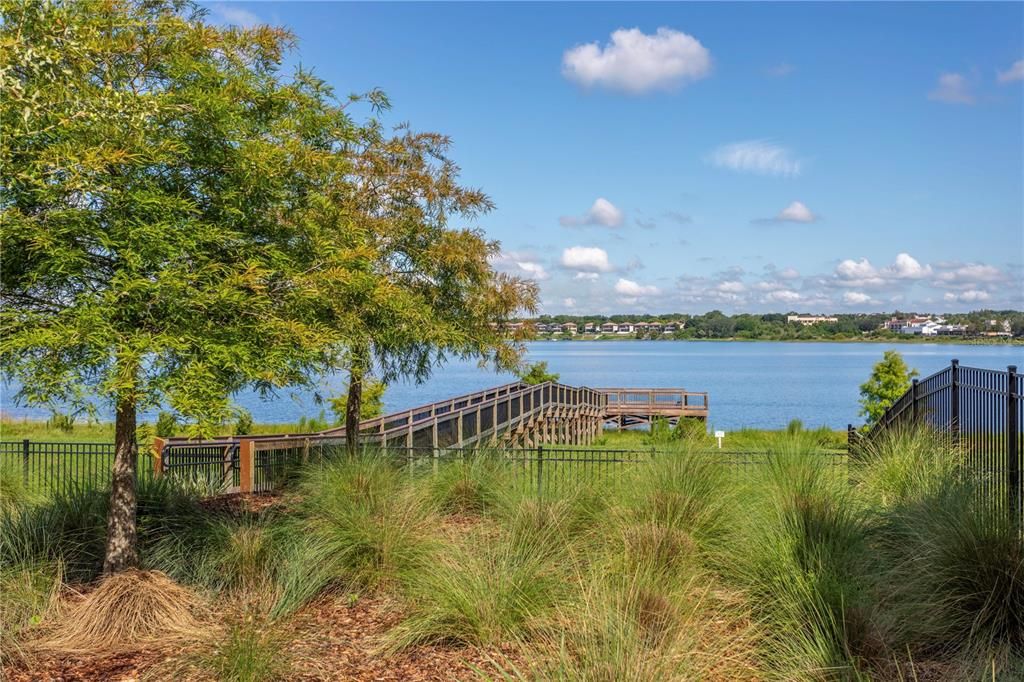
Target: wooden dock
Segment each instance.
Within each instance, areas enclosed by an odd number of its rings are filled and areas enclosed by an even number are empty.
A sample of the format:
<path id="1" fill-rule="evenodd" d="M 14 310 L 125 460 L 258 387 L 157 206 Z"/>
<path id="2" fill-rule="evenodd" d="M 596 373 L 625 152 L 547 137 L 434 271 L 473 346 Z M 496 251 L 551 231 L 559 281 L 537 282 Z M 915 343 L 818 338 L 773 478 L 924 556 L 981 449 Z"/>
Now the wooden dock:
<path id="1" fill-rule="evenodd" d="M 637 388 L 597 388 L 598 392 L 605 396 L 605 404 L 603 410 L 606 424 L 613 424 L 619 428 L 651 424 L 656 419 L 665 419 L 674 427 L 680 418 L 694 418 L 706 421 L 709 414 L 709 398 L 707 392 L 692 392 L 681 389 Z"/>

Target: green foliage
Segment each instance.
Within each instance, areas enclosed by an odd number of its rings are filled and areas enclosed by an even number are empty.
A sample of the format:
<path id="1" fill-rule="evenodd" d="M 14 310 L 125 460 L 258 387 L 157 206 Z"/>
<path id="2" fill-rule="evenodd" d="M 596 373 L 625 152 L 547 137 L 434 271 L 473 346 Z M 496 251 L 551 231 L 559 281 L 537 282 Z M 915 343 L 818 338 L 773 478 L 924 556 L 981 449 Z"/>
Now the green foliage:
<path id="1" fill-rule="evenodd" d="M 55 429 L 65 433 L 69 433 L 73 432 L 75 424 L 75 419 L 73 415 L 63 414 L 54 411 L 46 423 L 48 428 Z"/>
<path id="2" fill-rule="evenodd" d="M 272 629 L 265 624 L 260 624 L 250 616 L 244 622 L 232 624 L 224 641 L 207 657 L 203 661 L 203 668 L 215 674 L 216 679 L 226 682 L 268 682 L 281 679 L 287 675 L 288 669 L 287 661 L 282 655 L 283 648 L 280 639 Z"/>
<path id="3" fill-rule="evenodd" d="M 326 418 L 324 411 L 322 411 L 315 417 L 311 417 L 301 416 L 296 425 L 296 432 L 301 433 L 317 432 L 329 428 L 329 424 Z"/>
<path id="4" fill-rule="evenodd" d="M 786 430 L 787 434 L 791 435 L 795 435 L 803 431 L 804 427 L 803 422 L 799 419 L 792 419 L 788 424 Z"/>
<path id="5" fill-rule="evenodd" d="M 253 433 L 254 425 L 252 414 L 247 410 L 243 409 L 239 409 L 233 430 L 235 434 L 244 435 Z"/>
<path id="6" fill-rule="evenodd" d="M 387 387 L 384 382 L 368 377 L 363 377 L 359 417 L 361 421 L 375 418 L 383 415 L 384 409 L 383 397 Z M 339 425 L 345 424 L 349 393 L 347 388 L 343 393 L 330 399 L 331 409 L 335 416 L 335 423 Z"/>
<path id="7" fill-rule="evenodd" d="M 26 629 L 41 622 L 42 618 L 52 607 L 63 583 L 60 565 L 55 562 L 41 561 L 36 562 L 8 564 L 0 562 L 0 593 L 3 597 L 0 601 L 0 664 L 7 665 L 20 658 L 26 657 L 22 645 L 22 636 Z"/>
<path id="8" fill-rule="evenodd" d="M 157 437 L 164 438 L 172 437 L 178 434 L 179 424 L 177 417 L 174 413 L 167 411 L 160 411 L 155 426 L 155 433 Z"/>
<path id="9" fill-rule="evenodd" d="M 548 382 L 557 382 L 560 374 L 548 372 L 548 365 L 546 361 L 541 361 L 527 365 L 520 369 L 516 374 L 522 382 L 528 385 L 536 385 Z"/>
<path id="10" fill-rule="evenodd" d="M 434 507 L 442 513 L 476 515 L 494 512 L 509 503 L 509 492 L 512 488 L 512 481 L 508 465 L 497 456 L 489 453 L 472 453 L 466 458 L 444 463 L 435 474 L 430 475 L 426 484 Z"/>
<path id="11" fill-rule="evenodd" d="M 861 414 L 865 416 L 867 425 L 873 425 L 885 412 L 897 400 L 910 388 L 910 381 L 919 374 L 917 370 L 908 368 L 901 355 L 895 351 L 885 351 L 882 360 L 875 364 L 870 377 L 860 388 Z"/>

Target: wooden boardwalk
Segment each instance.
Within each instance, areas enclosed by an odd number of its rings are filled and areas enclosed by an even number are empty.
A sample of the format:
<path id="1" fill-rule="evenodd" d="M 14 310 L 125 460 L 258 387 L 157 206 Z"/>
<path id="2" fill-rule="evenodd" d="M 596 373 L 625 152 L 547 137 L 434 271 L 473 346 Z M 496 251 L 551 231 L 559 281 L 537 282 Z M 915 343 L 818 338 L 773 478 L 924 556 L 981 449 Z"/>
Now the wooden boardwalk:
<path id="1" fill-rule="evenodd" d="M 660 417 L 674 424 L 683 417 L 708 418 L 708 395 L 676 389 L 595 389 L 550 382 L 534 386 L 515 382 L 363 421 L 360 426 L 360 443 L 384 448 L 445 450 L 483 446 L 508 447 L 533 447 L 545 444 L 589 446 L 607 425 L 626 427 L 649 423 Z M 241 481 L 238 488 L 244 492 L 260 489 L 258 472 L 270 467 L 271 462 L 309 459 L 312 450 L 322 455 L 326 450 L 343 446 L 347 440 L 346 428 L 340 427 L 313 433 L 234 436 L 203 441 L 181 438 L 157 439 L 155 465 L 158 471 L 205 468 L 236 476 Z"/>

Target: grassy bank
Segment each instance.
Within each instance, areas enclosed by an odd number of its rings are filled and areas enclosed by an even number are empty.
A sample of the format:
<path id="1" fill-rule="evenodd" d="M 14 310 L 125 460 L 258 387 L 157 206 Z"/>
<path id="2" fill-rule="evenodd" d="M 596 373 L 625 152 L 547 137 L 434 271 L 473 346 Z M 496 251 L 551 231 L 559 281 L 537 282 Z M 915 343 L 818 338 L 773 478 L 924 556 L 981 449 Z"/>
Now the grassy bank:
<path id="1" fill-rule="evenodd" d="M 683 440 L 666 447 L 669 453 L 586 485 L 569 482 L 537 496 L 516 484 L 506 463 L 484 456 L 412 473 L 375 456 L 339 461 L 305 472 L 294 486 L 270 500 L 208 501 L 200 489 L 167 481 L 147 482 L 140 493 L 141 572 L 96 583 L 104 535 L 105 494 L 88 490 L 50 501 L 19 499 L 17 481 L 5 481 L 0 526 L 0 589 L 4 593 L 2 659 L 10 679 L 88 669 L 100 680 L 119 664 L 147 679 L 175 678 L 241 680 L 367 678 L 627 680 L 1020 679 L 1024 649 L 1024 554 L 1017 531 L 980 506 L 972 484 L 960 478 L 954 454 L 938 437 L 922 432 L 892 437 L 846 469 L 825 463 L 816 434 L 801 432 L 761 438 L 764 461 L 738 477 L 700 442 Z"/>

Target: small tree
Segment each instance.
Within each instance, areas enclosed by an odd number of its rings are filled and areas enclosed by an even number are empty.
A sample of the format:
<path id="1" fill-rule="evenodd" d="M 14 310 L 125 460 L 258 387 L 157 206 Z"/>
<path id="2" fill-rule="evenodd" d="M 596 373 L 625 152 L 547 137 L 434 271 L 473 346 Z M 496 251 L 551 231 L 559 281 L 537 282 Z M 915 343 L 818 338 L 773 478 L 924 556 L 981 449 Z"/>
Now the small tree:
<path id="1" fill-rule="evenodd" d="M 376 379 L 364 376 L 362 381 L 361 394 L 361 399 L 358 412 L 360 421 L 371 419 L 383 415 L 384 407 L 383 398 L 386 388 L 386 384 Z M 335 424 L 345 426 L 348 413 L 349 390 L 347 386 L 344 393 L 330 399 L 331 408 L 335 416 Z"/>
<path id="2" fill-rule="evenodd" d="M 548 364 L 544 361 L 534 363 L 530 364 L 523 368 L 517 373 L 520 380 L 524 383 L 530 385 L 535 385 L 550 382 L 558 382 L 560 374 L 548 372 Z"/>
<path id="3" fill-rule="evenodd" d="M 869 380 L 860 386 L 860 394 L 861 414 L 866 417 L 866 425 L 870 426 L 878 421 L 888 408 L 898 400 L 910 386 L 911 380 L 918 375 L 918 370 L 909 368 L 902 357 L 897 351 L 885 351 L 882 360 L 875 365 Z"/>

